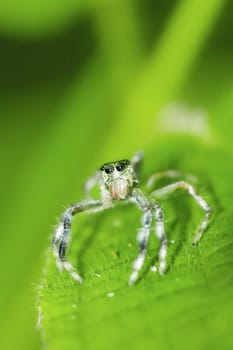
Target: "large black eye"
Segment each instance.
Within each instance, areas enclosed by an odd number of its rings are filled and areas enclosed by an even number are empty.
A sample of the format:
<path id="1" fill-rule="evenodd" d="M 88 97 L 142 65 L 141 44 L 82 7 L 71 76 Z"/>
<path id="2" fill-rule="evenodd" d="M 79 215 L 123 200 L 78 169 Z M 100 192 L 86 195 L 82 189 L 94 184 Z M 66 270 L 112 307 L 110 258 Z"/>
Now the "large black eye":
<path id="1" fill-rule="evenodd" d="M 129 162 L 128 160 L 124 160 L 119 162 L 118 162 L 116 166 L 117 171 L 121 172 L 122 171 L 127 167 L 128 164 L 129 166 Z"/>
<path id="2" fill-rule="evenodd" d="M 114 169 L 115 168 L 111 165 L 110 165 L 106 167 L 105 168 L 105 172 L 106 174 L 110 174 L 113 173 Z"/>
<path id="3" fill-rule="evenodd" d="M 114 169 L 113 165 L 109 164 L 107 164 L 103 165 L 100 169 L 100 170 L 106 172 L 104 173 L 109 174 L 113 173 Z"/>

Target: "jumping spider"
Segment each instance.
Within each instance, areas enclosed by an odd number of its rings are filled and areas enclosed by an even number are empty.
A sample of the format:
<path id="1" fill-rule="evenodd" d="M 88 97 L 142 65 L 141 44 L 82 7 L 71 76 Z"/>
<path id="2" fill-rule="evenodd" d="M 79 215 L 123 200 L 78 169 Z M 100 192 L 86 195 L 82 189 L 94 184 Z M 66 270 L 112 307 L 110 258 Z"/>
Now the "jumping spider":
<path id="1" fill-rule="evenodd" d="M 185 181 L 178 181 L 154 191 L 148 195 L 143 192 L 139 187 L 139 174 L 144 152 L 137 152 L 131 160 L 122 160 L 104 164 L 96 174 L 85 183 L 85 190 L 87 199 L 72 205 L 63 214 L 61 220 L 55 232 L 53 239 L 53 249 L 57 264 L 60 270 L 66 269 L 74 279 L 81 283 L 83 280 L 70 263 L 66 259 L 66 255 L 70 233 L 72 218 L 76 213 L 83 212 L 94 212 L 114 206 L 124 201 L 135 203 L 142 212 L 142 226 L 137 236 L 139 244 L 139 253 L 133 264 L 133 269 L 129 279 L 129 285 L 133 285 L 137 280 L 146 256 L 148 241 L 151 229 L 152 218 L 154 214 L 156 224 L 155 231 L 160 242 L 159 255 L 158 253 L 159 265 L 158 270 L 161 276 L 165 273 L 167 266 L 166 262 L 168 241 L 166 237 L 164 226 L 163 212 L 157 200 L 166 197 L 178 189 L 182 189 L 187 191 L 204 211 L 205 216 L 197 230 L 192 243 L 194 246 L 201 239 L 202 235 L 208 224 L 212 210 L 207 203 L 201 196 L 197 194 L 195 188 Z M 157 179 L 164 176 L 169 177 L 178 177 L 182 175 L 179 171 L 170 170 L 166 172 L 155 174 L 150 177 L 147 183 L 147 188 L 151 188 Z M 100 183 L 101 199 L 97 200 L 90 199 L 89 194 L 91 189 L 96 183 Z"/>

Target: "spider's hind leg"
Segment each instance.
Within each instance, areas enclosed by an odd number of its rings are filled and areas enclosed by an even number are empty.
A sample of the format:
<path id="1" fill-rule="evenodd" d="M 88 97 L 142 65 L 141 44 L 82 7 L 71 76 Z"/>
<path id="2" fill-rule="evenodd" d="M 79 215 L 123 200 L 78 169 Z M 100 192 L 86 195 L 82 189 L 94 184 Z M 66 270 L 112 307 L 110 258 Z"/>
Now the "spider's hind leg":
<path id="1" fill-rule="evenodd" d="M 176 179 L 181 178 L 191 182 L 191 183 L 195 183 L 197 182 L 197 178 L 191 174 L 185 173 L 181 171 L 172 169 L 164 171 L 158 172 L 157 172 L 151 175 L 147 181 L 146 185 L 147 189 L 151 189 L 154 188 L 157 182 L 162 179 Z"/>
<path id="2" fill-rule="evenodd" d="M 212 211 L 212 210 L 206 201 L 199 195 L 197 193 L 194 187 L 188 183 L 184 181 L 179 181 L 174 183 L 157 190 L 152 192 L 151 194 L 154 198 L 159 199 L 165 198 L 167 197 L 175 191 L 179 189 L 187 191 L 189 195 L 193 197 L 193 198 L 197 203 L 204 211 L 205 215 L 201 223 L 197 229 L 194 237 L 192 243 L 193 246 L 195 246 L 201 238 L 209 223 L 210 218 Z"/>

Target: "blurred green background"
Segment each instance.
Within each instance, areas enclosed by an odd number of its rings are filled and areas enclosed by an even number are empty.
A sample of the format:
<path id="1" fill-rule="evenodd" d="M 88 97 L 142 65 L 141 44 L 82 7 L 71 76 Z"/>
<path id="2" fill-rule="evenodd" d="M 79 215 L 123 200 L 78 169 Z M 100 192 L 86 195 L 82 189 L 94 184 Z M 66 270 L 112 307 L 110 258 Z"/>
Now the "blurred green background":
<path id="1" fill-rule="evenodd" d="M 38 349 L 42 348 L 40 332 L 35 327 L 37 320 L 36 300 L 37 296 L 36 288 L 44 266 L 45 254 L 54 225 L 65 205 L 82 198 L 82 186 L 85 179 L 100 165 L 109 160 L 130 157 L 137 149 L 143 149 L 150 154 L 150 171 L 156 171 L 159 162 L 161 169 L 172 164 L 172 155 L 177 148 L 183 157 L 189 158 L 189 152 L 192 148 L 185 139 L 194 138 L 201 154 L 203 148 L 212 147 L 228 154 L 225 164 L 230 165 L 232 152 L 233 68 L 233 23 L 232 19 L 233 5 L 231 1 L 217 0 L 166 0 L 98 0 L 36 1 L 32 3 L 27 0 L 0 2 L 0 47 L 1 185 L 1 333 L 2 349 Z M 176 138 L 169 148 L 171 134 Z M 231 180 L 230 176 L 226 180 L 230 187 Z M 221 156 L 216 157 L 216 162 L 221 161 Z M 163 148 L 157 150 L 162 141 Z M 191 161 L 190 167 L 196 168 Z M 209 178 L 207 165 L 205 170 Z"/>

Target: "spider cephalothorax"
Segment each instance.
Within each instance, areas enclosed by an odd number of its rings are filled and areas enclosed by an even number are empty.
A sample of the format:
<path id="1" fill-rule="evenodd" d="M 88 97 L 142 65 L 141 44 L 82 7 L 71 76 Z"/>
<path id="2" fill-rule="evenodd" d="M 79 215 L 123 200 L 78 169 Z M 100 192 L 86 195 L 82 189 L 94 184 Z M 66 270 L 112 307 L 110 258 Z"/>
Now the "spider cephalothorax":
<path id="1" fill-rule="evenodd" d="M 126 199 L 130 194 L 131 190 L 134 186 L 138 184 L 138 180 L 136 174 L 132 165 L 129 160 L 121 160 L 116 162 L 103 164 L 100 169 L 102 174 L 102 196 L 105 197 L 108 193 L 113 200 L 117 200 Z"/>
<path id="2" fill-rule="evenodd" d="M 122 160 L 104 164 L 96 174 L 86 182 L 85 189 L 87 199 L 70 206 L 63 214 L 60 222 L 55 232 L 53 239 L 53 249 L 57 264 L 60 270 L 66 269 L 74 279 L 82 284 L 82 279 L 70 263 L 66 260 L 66 256 L 70 234 L 72 219 L 73 215 L 82 212 L 94 212 L 98 210 L 103 210 L 109 207 L 113 207 L 122 201 L 135 203 L 142 212 L 142 225 L 138 233 L 137 238 L 139 245 L 139 252 L 133 264 L 133 270 L 129 279 L 129 285 L 133 285 L 138 279 L 139 273 L 144 263 L 147 251 L 148 242 L 151 230 L 152 220 L 155 219 L 155 233 L 160 242 L 158 257 L 159 264 L 158 269 L 159 273 L 163 275 L 167 267 L 167 250 L 168 242 L 165 231 L 164 223 L 163 212 L 157 200 L 165 198 L 176 190 L 181 189 L 187 191 L 204 211 L 205 215 L 195 234 L 192 244 L 195 245 L 200 239 L 204 231 L 207 227 L 211 213 L 211 209 L 205 200 L 198 194 L 193 186 L 184 181 L 177 181 L 160 189 L 155 190 L 148 194 L 144 193 L 139 187 L 138 175 L 143 157 L 143 153 L 138 151 L 131 160 Z M 147 182 L 147 188 L 150 189 L 154 186 L 156 179 L 163 177 L 179 177 L 183 174 L 175 170 L 171 170 L 164 172 L 152 175 Z M 101 194 L 101 198 L 98 200 L 91 199 L 89 194 L 91 189 L 96 183 L 100 183 Z"/>

